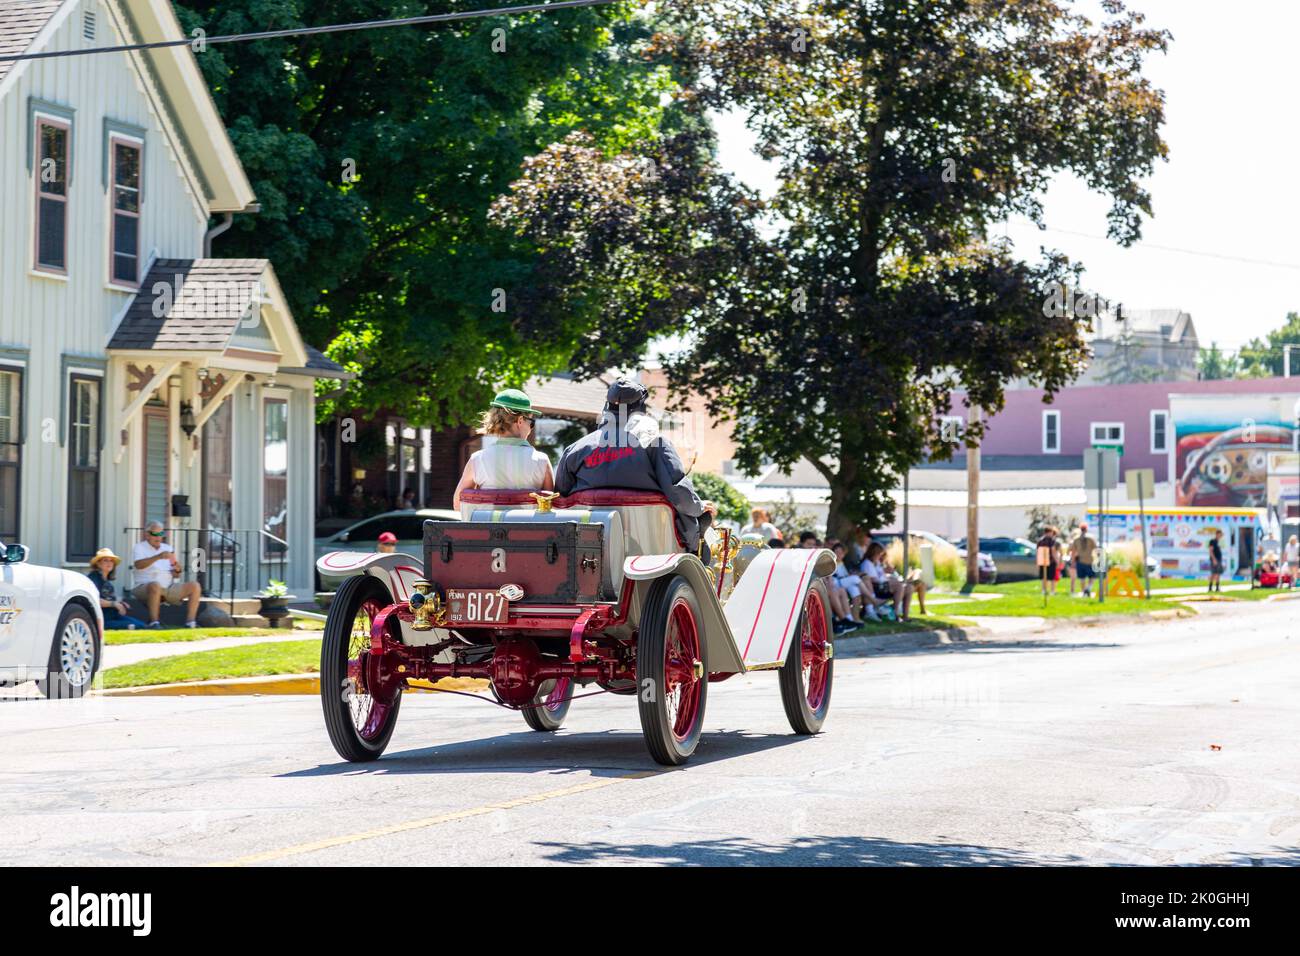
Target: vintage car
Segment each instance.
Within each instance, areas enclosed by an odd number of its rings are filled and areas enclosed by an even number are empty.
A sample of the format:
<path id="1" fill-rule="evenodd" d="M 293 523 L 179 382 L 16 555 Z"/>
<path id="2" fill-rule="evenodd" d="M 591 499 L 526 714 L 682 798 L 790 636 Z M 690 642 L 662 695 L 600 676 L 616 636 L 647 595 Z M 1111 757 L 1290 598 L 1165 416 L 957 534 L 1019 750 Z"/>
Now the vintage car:
<path id="1" fill-rule="evenodd" d="M 739 541 L 712 530 L 702 557 L 686 551 L 676 535 L 673 508 L 661 494 L 627 490 L 584 491 L 561 498 L 552 493 L 471 490 L 463 493 L 462 521 L 425 521 L 423 556 L 337 552 L 321 556 L 316 566 L 327 585 L 338 587 L 326 621 L 322 647 L 321 690 L 326 727 L 338 754 L 354 762 L 380 757 L 394 729 L 404 689 L 450 678 L 485 678 L 496 703 L 519 711 L 534 731 L 558 730 L 579 688 L 636 697 L 645 743 L 656 762 L 673 766 L 687 761 L 699 743 L 709 684 L 754 670 L 776 670 L 785 712 L 796 734 L 816 734 L 824 724 L 831 696 L 833 654 L 830 606 L 822 577 L 834 570 L 834 556 L 827 550 L 771 550 L 755 536 Z"/>
<path id="2" fill-rule="evenodd" d="M 74 571 L 29 564 L 25 545 L 0 543 L 0 686 L 12 686 L 35 680 L 40 691 L 48 698 L 80 697 L 89 689 L 101 661 L 103 624 L 98 594 L 86 576 Z"/>

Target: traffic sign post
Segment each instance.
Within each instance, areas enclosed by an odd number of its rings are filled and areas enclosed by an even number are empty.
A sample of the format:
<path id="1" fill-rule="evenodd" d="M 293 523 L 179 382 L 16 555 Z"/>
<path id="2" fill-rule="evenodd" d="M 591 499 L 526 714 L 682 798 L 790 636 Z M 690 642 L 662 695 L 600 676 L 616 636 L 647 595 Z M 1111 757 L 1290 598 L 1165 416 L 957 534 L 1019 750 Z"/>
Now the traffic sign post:
<path id="1" fill-rule="evenodd" d="M 1148 491 L 1154 489 L 1154 469 L 1131 469 L 1126 474 L 1126 489 L 1130 499 L 1137 498 L 1139 505 L 1140 526 L 1142 543 L 1142 559 L 1145 588 L 1145 596 L 1149 600 L 1151 596 L 1148 561 L 1147 530 L 1145 522 L 1144 501 Z"/>
<path id="2" fill-rule="evenodd" d="M 1106 489 L 1115 487 L 1118 482 L 1118 463 L 1122 450 L 1122 446 L 1094 446 L 1084 451 L 1085 486 L 1096 486 L 1098 498 L 1098 544 L 1100 552 L 1102 572 L 1099 577 L 1098 588 L 1099 603 L 1104 603 L 1106 590 L 1106 574 L 1108 570 L 1105 547 L 1106 527 Z"/>

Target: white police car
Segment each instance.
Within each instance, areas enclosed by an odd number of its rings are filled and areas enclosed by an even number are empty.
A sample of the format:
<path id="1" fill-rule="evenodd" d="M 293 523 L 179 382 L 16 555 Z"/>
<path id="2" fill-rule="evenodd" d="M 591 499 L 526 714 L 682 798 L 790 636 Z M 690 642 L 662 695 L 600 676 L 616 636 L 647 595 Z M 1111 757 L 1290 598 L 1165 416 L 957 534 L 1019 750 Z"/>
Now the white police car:
<path id="1" fill-rule="evenodd" d="M 103 624 L 98 596 L 87 576 L 76 572 L 27 564 L 28 549 L 23 544 L 0 545 L 0 686 L 15 685 L 34 680 L 46 697 L 79 697 L 89 688 L 101 661 Z"/>

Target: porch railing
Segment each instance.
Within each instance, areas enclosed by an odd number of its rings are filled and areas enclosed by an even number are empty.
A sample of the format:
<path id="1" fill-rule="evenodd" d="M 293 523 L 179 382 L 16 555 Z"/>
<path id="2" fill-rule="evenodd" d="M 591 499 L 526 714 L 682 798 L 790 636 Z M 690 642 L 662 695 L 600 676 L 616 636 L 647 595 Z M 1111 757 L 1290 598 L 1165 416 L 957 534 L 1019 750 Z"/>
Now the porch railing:
<path id="1" fill-rule="evenodd" d="M 175 549 L 182 568 L 178 579 L 199 581 L 204 596 L 226 601 L 233 616 L 236 598 L 247 597 L 267 586 L 272 579 L 284 580 L 289 558 L 289 547 L 286 541 L 261 529 L 168 528 L 166 541 Z M 123 562 L 130 566 L 132 549 L 144 536 L 144 528 L 124 528 Z M 130 582 L 133 569 L 129 568 L 126 578 Z"/>

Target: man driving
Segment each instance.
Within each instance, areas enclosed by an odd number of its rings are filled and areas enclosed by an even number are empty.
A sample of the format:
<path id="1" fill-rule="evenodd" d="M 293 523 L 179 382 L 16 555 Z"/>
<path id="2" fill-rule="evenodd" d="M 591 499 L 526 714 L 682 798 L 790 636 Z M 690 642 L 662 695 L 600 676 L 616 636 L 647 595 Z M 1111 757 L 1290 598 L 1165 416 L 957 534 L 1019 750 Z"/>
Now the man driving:
<path id="1" fill-rule="evenodd" d="M 555 471 L 555 490 L 562 496 L 589 489 L 628 489 L 656 491 L 665 495 L 674 508 L 677 530 L 688 551 L 698 554 L 701 537 L 712 521 L 712 509 L 696 493 L 677 452 L 671 442 L 661 436 L 658 424 L 646 411 L 647 388 L 635 382 L 620 377 L 608 390 L 606 404 L 596 430 L 566 448 Z"/>

